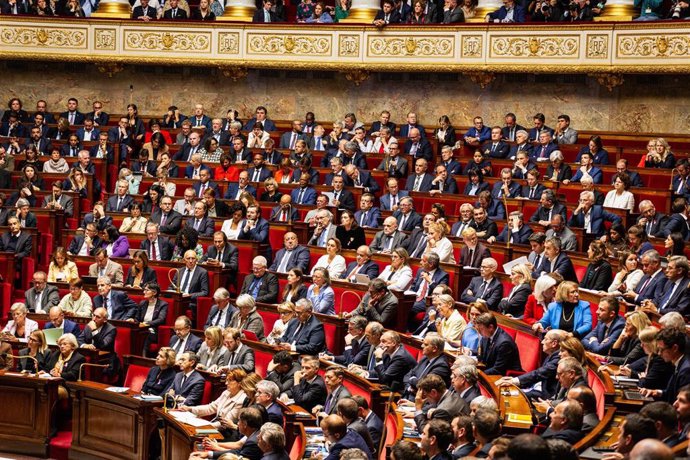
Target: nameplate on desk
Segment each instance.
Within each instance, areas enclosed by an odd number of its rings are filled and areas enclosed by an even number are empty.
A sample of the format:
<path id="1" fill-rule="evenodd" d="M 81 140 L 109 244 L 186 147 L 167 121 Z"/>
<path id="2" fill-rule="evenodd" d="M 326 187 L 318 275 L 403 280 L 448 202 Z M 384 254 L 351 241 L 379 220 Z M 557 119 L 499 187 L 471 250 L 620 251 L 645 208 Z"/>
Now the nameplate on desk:
<path id="1" fill-rule="evenodd" d="M 508 413 L 507 416 L 506 421 L 515 423 L 532 425 L 533 421 L 532 420 L 532 416 L 523 414 Z"/>
<path id="2" fill-rule="evenodd" d="M 140 394 L 142 395 L 137 395 L 133 398 L 138 399 L 144 401 L 161 401 L 164 399 L 160 396 L 154 395 L 146 395 Z"/>
<path id="3" fill-rule="evenodd" d="M 105 389 L 107 391 L 114 392 L 112 393 L 124 394 L 128 392 L 129 391 L 129 387 L 116 387 L 112 386 Z"/>
<path id="4" fill-rule="evenodd" d="M 211 428 L 197 428 L 194 432 L 198 435 L 205 435 L 220 434 L 218 430 Z"/>

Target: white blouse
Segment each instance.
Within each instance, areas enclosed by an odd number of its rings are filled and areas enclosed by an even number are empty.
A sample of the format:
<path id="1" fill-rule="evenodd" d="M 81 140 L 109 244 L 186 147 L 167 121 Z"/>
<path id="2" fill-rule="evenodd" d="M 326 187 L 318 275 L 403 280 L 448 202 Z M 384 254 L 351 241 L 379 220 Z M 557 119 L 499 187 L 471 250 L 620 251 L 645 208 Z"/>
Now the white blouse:
<path id="1" fill-rule="evenodd" d="M 633 194 L 629 191 L 623 191 L 622 195 L 617 195 L 616 190 L 612 190 L 607 193 L 604 202 L 604 207 L 616 208 L 621 209 L 626 209 L 633 213 L 634 210 L 635 201 Z"/>
<path id="2" fill-rule="evenodd" d="M 441 263 L 448 263 L 455 264 L 456 262 L 454 258 L 453 245 L 446 236 L 436 243 L 436 246 L 432 249 L 428 244 L 426 253 L 431 252 L 436 253 L 439 257 Z"/>
<path id="3" fill-rule="evenodd" d="M 393 283 L 389 285 L 389 289 L 403 291 L 407 290 L 413 278 L 413 273 L 411 268 L 407 265 L 404 266 L 393 273 L 392 268 L 389 264 L 378 277 L 386 282 L 390 281 Z"/>
<path id="4" fill-rule="evenodd" d="M 311 270 L 311 274 L 313 275 L 315 268 L 326 268 L 329 274 L 331 279 L 339 279 L 346 270 L 346 262 L 343 256 L 337 254 L 329 264 L 328 258 L 330 257 L 326 254 L 321 256 Z"/>

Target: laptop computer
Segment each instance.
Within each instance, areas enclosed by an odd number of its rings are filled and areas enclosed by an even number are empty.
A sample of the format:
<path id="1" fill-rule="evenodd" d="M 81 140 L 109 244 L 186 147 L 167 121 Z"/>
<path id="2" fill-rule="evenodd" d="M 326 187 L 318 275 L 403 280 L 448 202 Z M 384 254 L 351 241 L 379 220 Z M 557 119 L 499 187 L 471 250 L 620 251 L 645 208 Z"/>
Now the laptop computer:
<path id="1" fill-rule="evenodd" d="M 47 329 L 44 329 L 43 332 L 46 339 L 46 344 L 49 346 L 57 346 L 57 341 L 63 334 L 63 328 L 51 328 Z"/>

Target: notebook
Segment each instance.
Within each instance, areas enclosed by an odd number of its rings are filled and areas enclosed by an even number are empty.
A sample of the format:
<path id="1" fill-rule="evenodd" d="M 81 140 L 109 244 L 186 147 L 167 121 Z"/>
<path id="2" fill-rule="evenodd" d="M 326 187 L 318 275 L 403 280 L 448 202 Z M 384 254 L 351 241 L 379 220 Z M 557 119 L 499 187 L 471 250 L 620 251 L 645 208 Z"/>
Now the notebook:
<path id="1" fill-rule="evenodd" d="M 46 344 L 49 346 L 57 346 L 57 341 L 63 334 L 63 328 L 50 328 L 48 329 L 44 329 L 43 332 L 46 339 Z"/>

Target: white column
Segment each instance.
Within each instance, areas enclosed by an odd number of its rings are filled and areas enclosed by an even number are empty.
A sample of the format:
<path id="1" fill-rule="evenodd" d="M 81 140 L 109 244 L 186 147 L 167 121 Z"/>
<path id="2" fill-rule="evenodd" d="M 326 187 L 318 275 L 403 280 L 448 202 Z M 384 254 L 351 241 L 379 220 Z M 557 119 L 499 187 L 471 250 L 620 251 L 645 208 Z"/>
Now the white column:
<path id="1" fill-rule="evenodd" d="M 225 7 L 225 11 L 223 15 L 217 18 L 218 21 L 230 21 L 251 22 L 253 18 L 253 15 L 256 9 L 255 2 L 252 0 L 226 0 Z"/>

